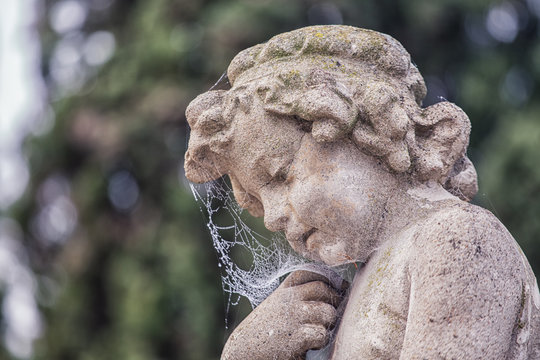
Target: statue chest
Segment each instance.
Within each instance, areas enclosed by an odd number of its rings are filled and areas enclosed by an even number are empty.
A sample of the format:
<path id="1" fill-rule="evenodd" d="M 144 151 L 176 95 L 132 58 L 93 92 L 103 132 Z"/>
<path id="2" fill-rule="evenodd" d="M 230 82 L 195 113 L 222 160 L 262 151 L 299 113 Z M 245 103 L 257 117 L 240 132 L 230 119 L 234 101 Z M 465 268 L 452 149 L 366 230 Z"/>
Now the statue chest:
<path id="1" fill-rule="evenodd" d="M 410 282 L 407 267 L 408 260 L 406 246 L 389 246 L 377 251 L 366 265 L 358 271 L 353 282 L 348 302 L 335 339 L 332 359 L 394 359 L 399 358 L 405 332 L 409 304 Z"/>

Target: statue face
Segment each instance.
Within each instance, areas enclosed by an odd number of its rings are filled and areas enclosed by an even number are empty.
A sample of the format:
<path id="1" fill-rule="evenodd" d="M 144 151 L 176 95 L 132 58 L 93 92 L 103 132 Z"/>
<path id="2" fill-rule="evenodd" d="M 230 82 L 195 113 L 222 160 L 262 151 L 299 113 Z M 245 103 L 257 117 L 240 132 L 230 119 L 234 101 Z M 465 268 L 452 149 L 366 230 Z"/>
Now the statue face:
<path id="1" fill-rule="evenodd" d="M 375 158 L 361 152 L 353 142 L 346 139 L 331 143 L 320 143 L 315 141 L 309 132 L 305 131 L 296 119 L 266 113 L 255 99 L 251 112 L 247 114 L 240 112 L 235 116 L 235 135 L 228 158 L 230 173 L 243 189 L 262 203 L 264 210 L 264 223 L 270 231 L 284 231 L 287 239 L 296 251 L 314 260 L 320 260 L 330 265 L 335 265 L 354 260 L 364 261 L 377 245 L 374 241 L 378 225 L 383 217 L 386 200 L 398 187 L 398 180 Z"/>

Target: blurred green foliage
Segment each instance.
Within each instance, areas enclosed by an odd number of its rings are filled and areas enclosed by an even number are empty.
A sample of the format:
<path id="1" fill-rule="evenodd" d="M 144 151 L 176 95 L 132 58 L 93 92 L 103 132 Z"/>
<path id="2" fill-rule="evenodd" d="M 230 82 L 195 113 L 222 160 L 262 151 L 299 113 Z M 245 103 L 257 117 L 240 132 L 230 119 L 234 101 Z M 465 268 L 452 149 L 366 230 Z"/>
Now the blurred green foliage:
<path id="1" fill-rule="evenodd" d="M 455 102 L 469 114 L 473 125 L 470 154 L 479 171 L 481 190 L 476 200 L 499 216 L 523 247 L 537 274 L 540 270 L 540 116 L 540 97 L 535 85 L 540 78 L 540 47 L 538 43 L 538 20 L 523 1 L 508 2 L 518 15 L 519 32 L 513 41 L 498 41 L 485 30 L 491 1 L 444 0 L 312 1 L 113 0 L 107 7 L 93 6 L 107 1 L 90 0 L 84 2 L 89 15 L 80 31 L 82 39 L 96 31 L 109 31 L 115 35 L 116 49 L 113 58 L 101 67 L 82 66 L 86 78 L 81 88 L 62 93 L 50 69 L 60 37 L 43 21 L 43 69 L 50 86 L 57 123 L 49 134 L 27 142 L 32 178 L 26 194 L 10 212 L 26 230 L 26 245 L 34 272 L 57 284 L 52 301 L 41 306 L 47 326 L 43 337 L 36 345 L 35 358 L 60 360 L 155 359 L 217 359 L 226 337 L 224 303 L 217 264 L 203 218 L 181 174 L 187 133 L 184 109 L 197 94 L 207 90 L 222 75 L 233 56 L 244 48 L 267 40 L 272 35 L 307 25 L 337 22 L 386 32 L 404 44 L 426 78 L 429 87 L 428 104 L 443 96 Z M 36 225 L 36 216 L 44 206 L 44 184 L 59 178 L 69 182 L 69 196 L 77 209 L 78 226 L 65 242 L 51 242 Z M 61 1 L 47 0 L 44 8 L 46 12 Z M 231 325 L 239 321 L 232 312 Z"/>

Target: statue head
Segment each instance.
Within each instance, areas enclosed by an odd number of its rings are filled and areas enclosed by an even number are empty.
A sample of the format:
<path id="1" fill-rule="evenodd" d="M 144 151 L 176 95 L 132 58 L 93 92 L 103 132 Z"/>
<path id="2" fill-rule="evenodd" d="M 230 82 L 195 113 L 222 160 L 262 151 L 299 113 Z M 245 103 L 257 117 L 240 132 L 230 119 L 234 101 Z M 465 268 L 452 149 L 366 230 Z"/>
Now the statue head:
<path id="1" fill-rule="evenodd" d="M 230 64 L 227 74 L 232 87 L 228 90 L 209 91 L 196 98 L 189 106 L 186 113 L 192 131 L 185 162 L 186 177 L 200 184 L 229 174 L 237 202 L 256 216 L 264 216 L 266 225 L 272 230 L 286 230 L 288 240 L 299 252 L 333 263 L 338 252 L 350 253 L 352 247 L 332 240 L 331 249 L 324 253 L 309 250 L 305 242 L 320 227 L 314 226 L 315 218 L 293 226 L 290 217 L 299 215 L 291 201 L 300 202 L 314 210 L 323 205 L 329 227 L 324 236 L 333 237 L 332 231 L 347 228 L 348 233 L 356 231 L 341 222 L 342 217 L 358 218 L 383 211 L 385 195 L 395 187 L 397 181 L 419 184 L 429 182 L 439 183 L 451 193 L 468 202 L 477 191 L 475 168 L 465 155 L 470 131 L 470 120 L 460 108 L 446 101 L 424 108 L 420 105 L 427 92 L 424 81 L 404 48 L 390 36 L 372 31 L 346 26 L 313 26 L 278 35 L 266 42 L 240 52 Z M 325 188 L 324 204 L 313 204 L 314 190 Z M 277 209 L 288 208 L 288 216 L 283 216 Z M 286 190 L 282 196 L 278 194 L 278 185 Z M 363 227 L 371 220 L 361 219 Z"/>

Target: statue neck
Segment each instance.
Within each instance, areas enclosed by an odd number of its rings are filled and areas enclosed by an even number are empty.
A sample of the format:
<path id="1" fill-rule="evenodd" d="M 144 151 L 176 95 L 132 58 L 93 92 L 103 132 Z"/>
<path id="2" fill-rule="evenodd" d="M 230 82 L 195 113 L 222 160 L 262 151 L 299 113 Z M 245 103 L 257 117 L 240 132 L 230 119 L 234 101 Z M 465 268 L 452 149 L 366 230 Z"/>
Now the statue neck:
<path id="1" fill-rule="evenodd" d="M 390 195 L 387 202 L 378 227 L 376 237 L 376 242 L 379 248 L 387 241 L 394 238 L 398 234 L 409 227 L 414 225 L 451 203 L 462 201 L 448 192 L 438 183 L 431 181 L 427 183 L 399 186 L 394 193 Z"/>

